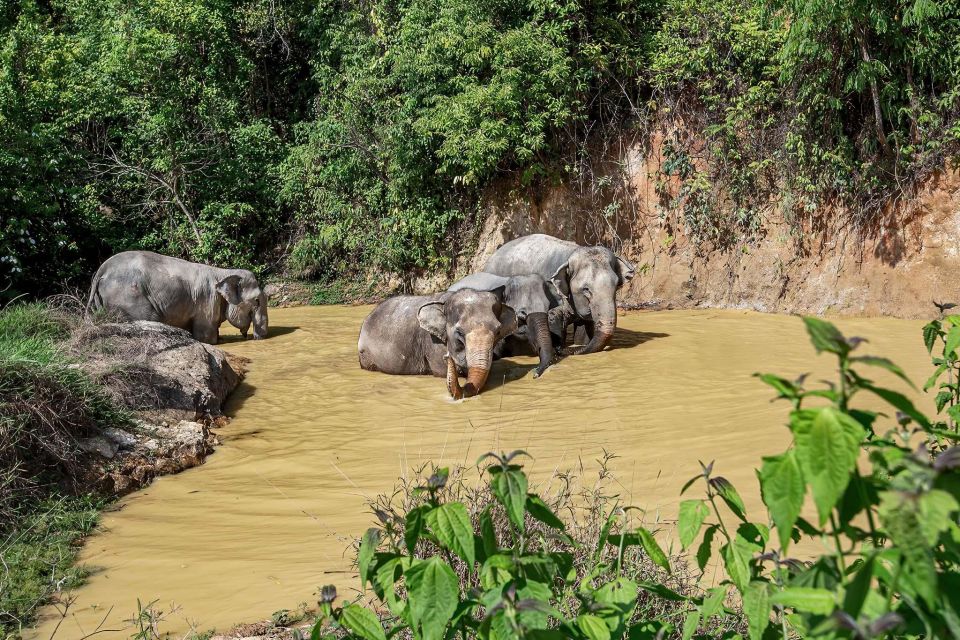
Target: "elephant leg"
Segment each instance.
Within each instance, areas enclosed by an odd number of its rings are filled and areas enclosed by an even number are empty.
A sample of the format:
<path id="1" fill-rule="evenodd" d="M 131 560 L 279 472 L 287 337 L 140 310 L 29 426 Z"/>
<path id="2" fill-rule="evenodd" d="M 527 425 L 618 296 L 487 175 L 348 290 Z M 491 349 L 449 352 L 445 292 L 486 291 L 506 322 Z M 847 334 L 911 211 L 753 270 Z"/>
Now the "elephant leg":
<path id="1" fill-rule="evenodd" d="M 193 336 L 197 341 L 214 345 L 218 344 L 219 340 L 219 327 L 208 323 L 198 322 L 194 322 L 191 328 L 191 332 Z"/>
<path id="2" fill-rule="evenodd" d="M 587 320 L 582 320 L 577 322 L 574 338 L 574 342 L 578 344 L 587 344 L 591 338 L 594 332 L 594 322 Z"/>

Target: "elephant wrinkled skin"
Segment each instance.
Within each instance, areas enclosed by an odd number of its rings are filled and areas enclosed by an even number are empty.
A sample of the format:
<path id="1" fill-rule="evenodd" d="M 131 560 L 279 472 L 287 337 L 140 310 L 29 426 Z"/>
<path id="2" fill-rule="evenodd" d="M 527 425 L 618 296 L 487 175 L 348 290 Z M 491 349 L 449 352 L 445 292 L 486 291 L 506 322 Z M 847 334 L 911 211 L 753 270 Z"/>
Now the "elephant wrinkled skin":
<path id="1" fill-rule="evenodd" d="M 495 344 L 516 329 L 516 314 L 512 308 L 503 303 L 503 289 L 499 288 L 493 291 L 462 290 L 429 296 L 399 296 L 391 298 L 378 305 L 363 322 L 358 342 L 359 362 L 363 369 L 391 374 L 429 374 L 447 378 L 448 390 L 455 399 L 478 394 L 488 378 Z M 461 388 L 458 376 L 466 373 L 467 383 Z"/>
<path id="2" fill-rule="evenodd" d="M 238 269 L 224 269 L 145 251 L 129 251 L 114 255 L 103 263 L 93 278 L 87 306 L 88 312 L 100 310 L 118 314 L 125 319 L 155 321 L 190 331 L 198 341 L 215 345 L 219 340 L 219 327 L 226 319 L 246 337 L 252 323 L 254 339 L 266 338 L 268 331 L 268 291 L 262 288 L 252 272 Z"/>
<path id="3" fill-rule="evenodd" d="M 569 315 L 571 308 L 556 284 L 534 274 L 507 277 L 481 272 L 469 275 L 449 287 L 450 292 L 470 288 L 481 291 L 490 291 L 502 288 L 505 303 L 515 310 L 517 318 L 517 329 L 496 346 L 497 357 L 526 354 L 527 343 L 540 362 L 534 373 L 534 377 L 539 377 L 554 360 L 555 351 L 550 329 L 552 320 L 563 324 L 562 316 Z"/>
<path id="4" fill-rule="evenodd" d="M 574 324 L 584 326 L 589 339 L 588 344 L 566 352 L 570 355 L 596 352 L 604 349 L 613 337 L 617 322 L 616 291 L 635 275 L 633 264 L 604 247 L 596 246 L 586 247 L 543 234 L 531 234 L 503 244 L 486 262 L 482 271 L 502 276 L 537 274 L 558 284 L 561 291 L 567 296 L 574 311 Z"/>

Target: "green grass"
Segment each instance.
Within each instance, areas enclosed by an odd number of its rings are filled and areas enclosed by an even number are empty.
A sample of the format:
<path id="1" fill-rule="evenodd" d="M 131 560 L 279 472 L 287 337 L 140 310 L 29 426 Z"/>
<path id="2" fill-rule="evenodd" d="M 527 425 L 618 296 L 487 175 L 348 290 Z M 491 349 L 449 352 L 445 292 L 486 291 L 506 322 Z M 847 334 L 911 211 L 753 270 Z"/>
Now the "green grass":
<path id="1" fill-rule="evenodd" d="M 345 278 L 320 281 L 313 288 L 311 299 L 311 304 L 318 305 L 325 305 L 346 304 L 364 301 L 368 299 L 373 295 L 375 287 L 374 283 L 365 279 L 359 280 L 352 280 Z"/>
<path id="2" fill-rule="evenodd" d="M 18 632 L 33 621 L 36 608 L 46 602 L 55 586 L 67 591 L 82 584 L 88 574 L 87 568 L 73 566 L 78 550 L 77 541 L 91 533 L 97 524 L 104 501 L 89 497 L 57 496 L 51 495 L 41 501 L 23 507 L 15 527 L 6 533 L 0 545 L 0 557 L 3 561 L 0 571 L 0 638 L 17 637 Z"/>
<path id="3" fill-rule="evenodd" d="M 128 413 L 112 401 L 76 364 L 66 345 L 77 322 L 77 315 L 39 303 L 11 305 L 0 309 L 0 561 L 0 638 L 15 637 L 19 630 L 32 622 L 35 609 L 46 601 L 56 589 L 74 587 L 84 579 L 84 570 L 73 567 L 76 541 L 94 529 L 103 499 L 70 493 L 82 493 L 73 476 L 83 462 L 78 441 L 108 426 L 121 426 L 128 422 Z"/>

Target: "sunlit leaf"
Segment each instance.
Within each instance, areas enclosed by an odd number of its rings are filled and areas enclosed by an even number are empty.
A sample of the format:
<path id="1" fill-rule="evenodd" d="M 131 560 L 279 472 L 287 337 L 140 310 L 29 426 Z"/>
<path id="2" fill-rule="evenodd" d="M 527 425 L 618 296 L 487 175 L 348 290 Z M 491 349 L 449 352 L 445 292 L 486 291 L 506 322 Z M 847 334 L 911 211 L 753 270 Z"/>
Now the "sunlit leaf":
<path id="1" fill-rule="evenodd" d="M 678 528 L 680 541 L 683 549 L 685 550 L 692 544 L 699 534 L 701 528 L 709 513 L 709 509 L 703 500 L 685 500 L 680 503 L 678 521 Z"/>
<path id="2" fill-rule="evenodd" d="M 386 640 L 386 636 L 378 618 L 373 612 L 361 606 L 354 604 L 349 604 L 342 609 L 339 620 L 352 634 L 366 640 Z"/>
<path id="3" fill-rule="evenodd" d="M 793 529 L 803 504 L 806 488 L 800 466 L 796 456 L 796 449 L 791 449 L 782 455 L 763 458 L 763 465 L 759 473 L 762 498 L 777 529 L 781 547 L 785 553 L 788 549 Z"/>
<path id="4" fill-rule="evenodd" d="M 458 502 L 453 502 L 440 505 L 426 514 L 426 521 L 431 531 L 436 537 L 440 544 L 454 552 L 464 560 L 472 572 L 475 555 L 474 540 L 472 526 L 469 515 L 464 505 Z"/>

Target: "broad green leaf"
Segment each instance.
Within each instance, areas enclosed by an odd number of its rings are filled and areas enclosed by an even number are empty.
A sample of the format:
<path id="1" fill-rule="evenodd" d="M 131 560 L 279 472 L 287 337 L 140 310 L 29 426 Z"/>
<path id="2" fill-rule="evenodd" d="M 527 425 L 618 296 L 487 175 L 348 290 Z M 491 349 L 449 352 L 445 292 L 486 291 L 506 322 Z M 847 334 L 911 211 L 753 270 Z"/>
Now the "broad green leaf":
<path id="1" fill-rule="evenodd" d="M 497 553 L 498 549 L 498 545 L 489 504 L 481 514 L 479 522 L 485 557 L 489 557 Z"/>
<path id="2" fill-rule="evenodd" d="M 960 508 L 956 499 L 948 492 L 936 488 L 921 495 L 918 502 L 919 512 L 919 522 L 921 530 L 928 545 L 934 547 L 941 533 L 945 531 L 956 522 L 956 513 Z"/>
<path id="3" fill-rule="evenodd" d="M 349 604 L 343 608 L 338 621 L 350 631 L 353 635 L 358 636 L 367 640 L 386 640 L 386 636 L 378 618 L 373 612 L 365 608 L 355 604 Z"/>
<path id="4" fill-rule="evenodd" d="M 900 411 L 906 414 L 924 428 L 930 428 L 931 423 L 923 413 L 917 410 L 913 403 L 905 396 L 898 392 L 868 384 L 862 384 L 863 388 L 872 392 Z"/>
<path id="5" fill-rule="evenodd" d="M 855 618 L 859 616 L 864 603 L 871 589 L 873 577 L 873 571 L 875 559 L 872 555 L 861 563 L 854 576 L 854 579 L 847 584 L 845 590 L 843 604 L 843 610 Z"/>
<path id="6" fill-rule="evenodd" d="M 771 374 L 763 374 L 755 373 L 754 376 L 759 378 L 763 382 L 778 392 L 780 398 L 794 399 L 799 396 L 800 391 L 794 383 L 778 376 Z"/>
<path id="7" fill-rule="evenodd" d="M 551 527 L 563 531 L 565 527 L 564 523 L 557 517 L 546 503 L 538 496 L 534 494 L 527 494 L 526 510 L 536 519 Z"/>
<path id="8" fill-rule="evenodd" d="M 703 500 L 685 500 L 680 503 L 678 521 L 679 538 L 683 549 L 685 550 L 692 544 L 699 534 L 701 528 L 709 513 L 709 509 Z"/>
<path id="9" fill-rule="evenodd" d="M 955 357 L 955 352 L 958 347 L 960 347 L 960 326 L 952 326 L 947 333 L 945 340 L 944 355 L 945 357 L 950 358 Z"/>
<path id="10" fill-rule="evenodd" d="M 431 531 L 437 538 L 441 545 L 454 552 L 466 562 L 470 571 L 472 571 L 475 558 L 474 536 L 469 515 L 464 505 L 458 502 L 453 502 L 440 505 L 426 514 L 426 521 Z"/>
<path id="11" fill-rule="evenodd" d="M 510 521 L 522 532 L 524 528 L 524 519 L 527 491 L 527 479 L 524 473 L 518 469 L 508 469 L 494 475 L 492 485 L 494 494 L 505 508 Z"/>
<path id="12" fill-rule="evenodd" d="M 810 485 L 822 525 L 826 522 L 832 509 L 843 494 L 855 466 L 860 450 L 860 444 L 865 435 L 865 429 L 850 416 L 831 407 L 793 411 L 791 415 L 791 427 L 794 435 L 796 456 L 805 479 Z"/>
<path id="13" fill-rule="evenodd" d="M 649 558 L 656 564 L 669 573 L 671 569 L 668 557 L 663 551 L 651 533 L 643 527 L 639 527 L 636 532 L 639 536 L 641 545 Z"/>
<path id="14" fill-rule="evenodd" d="M 748 586 L 742 597 L 743 609 L 748 621 L 749 637 L 753 640 L 760 640 L 769 624 L 772 607 L 770 599 L 770 583 L 753 580 Z"/>
<path id="15" fill-rule="evenodd" d="M 604 605 L 616 615 L 597 614 L 604 618 L 614 637 L 621 638 L 625 630 L 625 626 L 631 617 L 637 605 L 639 585 L 635 582 L 624 577 L 620 577 L 603 585 L 593 593 L 593 601 Z"/>
<path id="16" fill-rule="evenodd" d="M 941 326 L 939 321 L 933 320 L 923 327 L 923 337 L 924 343 L 929 353 L 932 353 L 932 349 L 939 334 Z"/>
<path id="17" fill-rule="evenodd" d="M 446 626 L 456 609 L 459 598 L 459 581 L 451 567 L 437 555 L 428 560 L 418 562 L 405 572 L 405 583 L 409 592 L 410 609 L 415 627 L 420 630 L 419 636 L 424 640 L 442 640 Z"/>
<path id="18" fill-rule="evenodd" d="M 955 405 L 947 408 L 947 415 L 956 423 L 960 423 L 960 405 Z"/>
<path id="19" fill-rule="evenodd" d="M 850 347 L 844 337 L 836 327 L 831 323 L 821 319 L 807 316 L 803 318 L 808 333 L 812 343 L 818 353 L 825 351 L 842 356 L 846 356 L 850 352 Z"/>
<path id="20" fill-rule="evenodd" d="M 597 616 L 589 614 L 582 614 L 576 618 L 576 624 L 585 637 L 591 640 L 610 640 L 610 630 L 605 622 Z"/>
<path id="21" fill-rule="evenodd" d="M 697 550 L 696 556 L 698 568 L 702 571 L 704 570 L 712 555 L 712 544 L 714 536 L 719 529 L 717 525 L 710 525 L 705 530 L 703 538 Z"/>
<path id="22" fill-rule="evenodd" d="M 492 589 L 498 587 L 514 578 L 515 564 L 511 556 L 504 554 L 495 554 L 488 557 L 481 567 L 480 575 L 481 585 L 484 589 Z"/>
<path id="23" fill-rule="evenodd" d="M 821 615 L 829 615 L 835 607 L 834 593 L 826 589 L 810 587 L 787 587 L 780 591 L 775 591 L 770 598 L 771 603 L 795 609 L 804 612 Z"/>
<path id="24" fill-rule="evenodd" d="M 659 583 L 643 582 L 638 582 L 637 585 L 640 589 L 654 594 L 664 599 L 678 602 L 690 600 L 687 596 L 681 594 Z"/>
<path id="25" fill-rule="evenodd" d="M 944 408 L 950 401 L 953 395 L 950 391 L 946 390 L 942 390 L 936 394 L 934 401 L 937 413 L 942 413 Z"/>
<path id="26" fill-rule="evenodd" d="M 740 520 L 746 521 L 745 507 L 743 501 L 735 487 L 726 478 L 718 477 L 710 480 L 710 486 L 714 488 L 719 496 L 721 497 L 730 509 Z"/>
<path id="27" fill-rule="evenodd" d="M 755 551 L 759 551 L 758 547 L 738 534 L 732 541 L 721 547 L 721 553 L 728 576 L 742 594 L 746 589 L 751 577 L 749 564 Z"/>
<path id="28" fill-rule="evenodd" d="M 685 617 L 682 629 L 682 640 L 690 640 L 699 626 L 701 614 L 699 610 L 691 610 Z"/>
<path id="29" fill-rule="evenodd" d="M 708 619 L 722 611 L 727 594 L 728 586 L 720 586 L 709 589 L 705 595 L 700 609 L 704 620 Z"/>
<path id="30" fill-rule="evenodd" d="M 803 504 L 806 488 L 795 449 L 790 449 L 786 453 L 776 456 L 763 458 L 763 465 L 759 475 L 763 500 L 777 529 L 781 547 L 784 552 L 788 549 L 793 529 Z"/>
<path id="31" fill-rule="evenodd" d="M 375 554 L 380 538 L 380 531 L 375 528 L 369 528 L 363 536 L 358 554 L 358 568 L 361 581 L 361 586 L 363 589 L 370 578 L 370 564 Z"/>
<path id="32" fill-rule="evenodd" d="M 423 530 L 424 524 L 424 515 L 432 508 L 428 505 L 422 505 L 413 509 L 408 512 L 405 519 L 404 536 L 405 545 L 409 553 L 413 554 L 417 542 Z"/>
<path id="33" fill-rule="evenodd" d="M 949 365 L 942 364 L 937 367 L 932 375 L 928 379 L 925 383 L 923 387 L 923 391 L 928 391 L 935 386 L 937 382 L 940 377 L 947 369 Z"/>
<path id="34" fill-rule="evenodd" d="M 907 376 L 903 369 L 888 359 L 883 357 L 871 356 L 860 356 L 851 358 L 851 362 L 856 362 L 870 366 L 882 368 L 892 373 L 897 376 L 915 389 L 916 388 L 912 382 Z"/>

